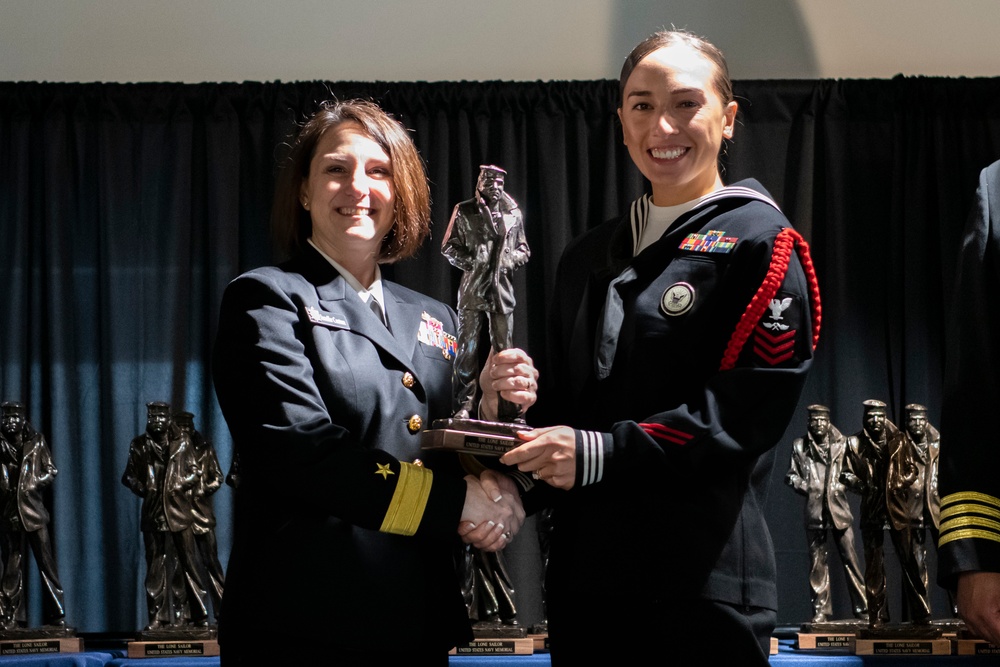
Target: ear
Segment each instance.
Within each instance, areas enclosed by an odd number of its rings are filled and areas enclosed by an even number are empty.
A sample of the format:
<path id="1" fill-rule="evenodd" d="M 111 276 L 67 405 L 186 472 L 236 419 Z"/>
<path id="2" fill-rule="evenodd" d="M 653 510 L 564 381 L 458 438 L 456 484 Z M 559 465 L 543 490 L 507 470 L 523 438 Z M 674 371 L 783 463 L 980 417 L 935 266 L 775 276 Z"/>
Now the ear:
<path id="1" fill-rule="evenodd" d="M 736 101 L 731 101 L 726 106 L 724 113 L 724 123 L 722 132 L 724 139 L 732 139 L 734 134 L 735 119 L 736 119 L 738 109 L 738 105 Z"/>
<path id="2" fill-rule="evenodd" d="M 617 110 L 617 114 L 621 125 L 623 130 L 623 144 L 627 146 L 628 142 L 626 134 L 624 130 L 625 126 L 622 116 L 622 109 L 620 106 Z"/>
<path id="3" fill-rule="evenodd" d="M 299 197 L 300 203 L 305 210 L 309 212 L 309 203 L 308 196 L 306 192 L 306 182 L 303 182 L 300 186 Z"/>

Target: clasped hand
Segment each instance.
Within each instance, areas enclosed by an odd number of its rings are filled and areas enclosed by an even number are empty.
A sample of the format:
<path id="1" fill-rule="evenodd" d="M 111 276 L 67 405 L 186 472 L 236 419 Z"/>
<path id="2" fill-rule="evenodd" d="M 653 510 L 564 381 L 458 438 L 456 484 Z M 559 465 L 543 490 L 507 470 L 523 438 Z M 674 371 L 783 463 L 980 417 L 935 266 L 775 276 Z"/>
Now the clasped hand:
<path id="1" fill-rule="evenodd" d="M 465 503 L 458 531 L 463 541 L 483 551 L 498 551 L 504 548 L 516 535 L 524 521 L 525 514 L 516 485 L 508 476 L 486 469 L 478 476 L 466 475 L 467 489 Z"/>

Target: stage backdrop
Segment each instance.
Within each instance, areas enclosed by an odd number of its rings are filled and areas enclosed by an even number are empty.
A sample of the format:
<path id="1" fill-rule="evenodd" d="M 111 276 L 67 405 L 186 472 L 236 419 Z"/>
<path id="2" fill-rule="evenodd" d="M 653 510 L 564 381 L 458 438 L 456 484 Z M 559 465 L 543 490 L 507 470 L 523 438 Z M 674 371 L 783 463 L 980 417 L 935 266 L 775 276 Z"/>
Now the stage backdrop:
<path id="1" fill-rule="evenodd" d="M 366 83 L 84 84 L 0 83 L 0 399 L 26 402 L 32 423 L 47 436 L 59 473 L 52 488 L 53 530 L 70 623 L 85 632 L 131 632 L 145 624 L 144 561 L 139 525 L 139 499 L 121 484 L 130 440 L 145 429 L 145 402 L 161 399 L 195 414 L 195 425 L 214 443 L 225 471 L 232 459 L 231 439 L 219 412 L 208 370 L 220 296 L 227 282 L 244 270 L 274 261 L 267 220 L 275 169 L 296 124 L 321 101 L 334 96 L 374 98 L 411 128 L 432 180 L 434 228 L 420 256 L 385 271 L 388 277 L 452 303 L 460 276 L 438 252 L 452 205 L 471 196 L 479 164 L 494 163 L 508 169 L 507 189 L 523 207 L 532 259 L 517 275 L 516 341 L 538 356 L 545 347 L 545 316 L 559 254 L 571 238 L 622 211 L 646 186 L 622 147 L 615 81 Z M 923 402 L 937 425 L 944 355 L 943 316 L 960 234 L 982 167 L 1000 157 L 1000 79 L 898 78 L 887 80 L 737 81 L 740 121 L 723 161 L 728 182 L 753 175 L 767 187 L 811 245 L 823 296 L 823 327 L 813 371 L 794 422 L 776 449 L 767 510 L 779 564 L 780 624 L 796 624 L 809 618 L 808 559 L 800 498 L 784 485 L 792 438 L 806 433 L 805 406 L 816 401 L 831 407 L 833 423 L 848 435 L 861 429 L 861 401 L 872 397 L 886 401 L 897 424 L 903 404 Z M 529 524 L 510 549 L 523 623 L 542 618 L 537 545 Z M 232 491 L 226 486 L 215 495 L 221 556 L 229 557 Z M 850 609 L 835 555 L 831 556 L 836 612 Z M 282 469 L 276 452 L 275 484 L 295 484 L 296 471 Z M 948 612 L 944 594 L 935 588 L 932 600 L 938 617 Z M 31 597 L 32 618 L 38 623 L 39 599 Z M 893 596 L 893 619 L 899 619 L 899 596 Z"/>

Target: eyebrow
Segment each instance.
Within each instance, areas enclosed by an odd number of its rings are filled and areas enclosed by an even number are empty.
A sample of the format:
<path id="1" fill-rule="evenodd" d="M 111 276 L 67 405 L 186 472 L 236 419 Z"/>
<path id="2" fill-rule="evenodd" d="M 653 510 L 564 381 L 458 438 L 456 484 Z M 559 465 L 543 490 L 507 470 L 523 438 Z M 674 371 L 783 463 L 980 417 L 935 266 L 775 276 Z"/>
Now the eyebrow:
<path id="1" fill-rule="evenodd" d="M 673 95 L 700 94 L 704 94 L 704 90 L 700 88 L 684 87 L 686 88 L 681 88 L 668 90 L 668 94 Z M 626 94 L 626 99 L 636 97 L 648 97 L 653 95 L 653 92 L 649 90 L 635 90 Z"/>

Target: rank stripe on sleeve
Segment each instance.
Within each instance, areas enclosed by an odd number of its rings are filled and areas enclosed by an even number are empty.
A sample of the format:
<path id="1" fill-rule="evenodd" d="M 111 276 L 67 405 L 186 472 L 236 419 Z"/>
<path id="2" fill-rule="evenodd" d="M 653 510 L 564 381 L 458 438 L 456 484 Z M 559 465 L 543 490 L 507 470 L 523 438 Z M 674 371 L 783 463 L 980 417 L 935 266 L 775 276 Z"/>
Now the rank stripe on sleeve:
<path id="1" fill-rule="evenodd" d="M 578 466 L 579 484 L 585 486 L 599 482 L 603 479 L 604 467 L 604 459 L 605 455 L 603 434 L 592 431 L 581 431 L 577 430 L 577 450 L 579 458 Z"/>
<path id="2" fill-rule="evenodd" d="M 941 520 L 939 546 L 958 540 L 967 539 L 983 539 L 1000 543 L 1000 499 L 989 495 L 977 492 L 959 492 L 947 495 L 941 502 Z"/>
<path id="3" fill-rule="evenodd" d="M 674 444 L 685 445 L 693 438 L 692 434 L 686 433 L 662 424 L 652 423 L 640 423 L 639 426 L 650 436 L 661 440 L 665 440 Z"/>
<path id="4" fill-rule="evenodd" d="M 429 496 L 433 480 L 433 472 L 425 467 L 407 463 L 401 463 L 397 485 L 379 531 L 407 536 L 414 535 L 420 524 Z"/>

